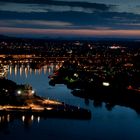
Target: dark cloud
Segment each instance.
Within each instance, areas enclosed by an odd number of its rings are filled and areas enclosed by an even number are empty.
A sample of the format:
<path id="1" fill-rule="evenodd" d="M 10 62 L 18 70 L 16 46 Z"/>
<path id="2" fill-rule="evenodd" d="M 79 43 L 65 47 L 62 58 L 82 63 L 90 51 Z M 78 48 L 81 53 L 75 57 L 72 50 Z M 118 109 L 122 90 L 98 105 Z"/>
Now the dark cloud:
<path id="1" fill-rule="evenodd" d="M 117 6 L 113 5 L 102 4 L 96 3 L 82 2 L 78 1 L 72 2 L 67 1 L 63 1 L 49 0 L 6 0 L 6 2 L 22 3 L 33 4 L 44 4 L 49 5 L 62 6 L 77 7 L 79 7 L 91 9 L 99 11 L 108 11 L 115 8 Z M 5 2 L 5 0 L 0 0 L 0 2 Z"/>
<path id="2" fill-rule="evenodd" d="M 98 30 L 98 29 L 109 30 L 132 30 L 130 29 L 140 30 L 140 14 L 138 14 L 137 10 L 140 6 L 138 5 L 134 5 L 132 10 L 129 10 L 126 3 L 126 8 L 123 4 L 123 6 L 119 5 L 110 5 L 106 3 L 102 4 L 89 2 L 76 1 L 74 2 L 58 0 L 4 0 L 0 0 L 0 28 L 24 28 L 41 30 L 50 29 L 60 29 L 81 30 L 88 29 L 89 31 L 93 29 Z"/>
<path id="3" fill-rule="evenodd" d="M 94 13 L 76 12 L 71 12 L 73 11 L 65 12 L 57 12 L 39 13 L 33 13 L 35 12 L 28 13 L 24 13 L 0 11 L 1 14 L 0 19 L 1 20 L 7 20 L 5 19 L 12 20 L 37 20 L 50 21 L 54 21 L 67 22 L 72 24 L 66 27 L 69 28 L 90 29 L 92 29 L 102 27 L 108 27 L 112 29 L 140 29 L 140 26 L 137 24 L 140 23 L 140 15 L 136 14 L 128 13 L 108 12 L 98 12 Z M 35 28 L 47 28 L 47 26 L 41 26 L 34 25 Z M 61 27 L 56 26 L 52 28 L 65 28 L 65 27 Z M 134 26 L 132 26 L 133 24 Z M 136 24 L 137 26 L 135 26 Z M 49 26 L 48 27 L 49 29 Z"/>

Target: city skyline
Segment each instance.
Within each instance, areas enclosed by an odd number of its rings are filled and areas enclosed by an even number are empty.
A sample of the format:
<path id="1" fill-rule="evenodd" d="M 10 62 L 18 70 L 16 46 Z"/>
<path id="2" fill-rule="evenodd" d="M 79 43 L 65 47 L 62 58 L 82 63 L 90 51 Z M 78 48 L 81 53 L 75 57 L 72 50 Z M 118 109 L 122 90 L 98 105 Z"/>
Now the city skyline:
<path id="1" fill-rule="evenodd" d="M 86 2 L 83 0 L 50 0 L 44 1 L 46 0 L 35 0 L 37 1 L 31 0 L 11 0 L 3 1 L 5 0 L 0 0 L 0 34 L 21 37 L 33 37 L 37 38 L 44 37 L 80 37 L 82 38 L 87 37 L 112 38 L 110 37 L 117 38 L 139 38 L 140 34 L 140 4 L 139 0 L 134 0 L 133 2 L 130 0 L 116 0 L 118 1 L 110 0 L 87 0 Z"/>

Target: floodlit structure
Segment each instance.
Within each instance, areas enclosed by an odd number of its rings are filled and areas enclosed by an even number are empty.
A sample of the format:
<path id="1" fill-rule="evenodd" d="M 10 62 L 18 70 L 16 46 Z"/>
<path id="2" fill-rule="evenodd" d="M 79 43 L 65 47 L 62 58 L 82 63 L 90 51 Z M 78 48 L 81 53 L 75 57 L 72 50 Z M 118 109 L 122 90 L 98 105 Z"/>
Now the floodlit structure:
<path id="1" fill-rule="evenodd" d="M 21 86 L 16 90 L 15 95 L 21 97 L 32 97 L 35 93 L 35 92 L 30 85 L 24 85 L 22 86 Z"/>

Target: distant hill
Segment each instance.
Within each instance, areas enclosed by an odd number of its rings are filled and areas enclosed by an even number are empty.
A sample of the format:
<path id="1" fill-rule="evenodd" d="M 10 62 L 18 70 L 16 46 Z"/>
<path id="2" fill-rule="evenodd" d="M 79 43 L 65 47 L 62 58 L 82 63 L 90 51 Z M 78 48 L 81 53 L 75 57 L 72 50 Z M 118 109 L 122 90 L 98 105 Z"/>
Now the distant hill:
<path id="1" fill-rule="evenodd" d="M 0 39 L 5 39 L 10 37 L 4 35 L 0 35 Z"/>
<path id="2" fill-rule="evenodd" d="M 81 41 L 79 40 L 84 41 L 99 41 L 101 42 L 104 41 L 102 42 L 107 41 L 122 41 L 120 42 L 125 41 L 135 41 L 139 42 L 140 40 L 140 39 L 132 38 L 104 38 L 100 37 L 102 38 L 92 37 L 58 37 L 60 36 L 56 37 L 47 37 L 49 36 L 36 38 L 32 37 L 20 37 L 12 36 L 0 35 L 0 40 L 5 39 L 12 40 L 10 39 L 19 40 L 50 40 L 54 41 L 52 40 L 56 41 L 54 40 L 59 41 L 67 41 L 65 40 L 72 41 L 77 41 L 77 40 Z"/>

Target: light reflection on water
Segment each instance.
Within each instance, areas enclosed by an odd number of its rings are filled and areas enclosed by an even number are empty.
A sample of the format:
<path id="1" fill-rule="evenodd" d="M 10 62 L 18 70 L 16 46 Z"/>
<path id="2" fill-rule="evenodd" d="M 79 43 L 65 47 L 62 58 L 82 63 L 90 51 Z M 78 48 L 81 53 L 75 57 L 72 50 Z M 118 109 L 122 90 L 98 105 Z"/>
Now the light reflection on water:
<path id="1" fill-rule="evenodd" d="M 75 140 L 79 139 L 94 140 L 92 139 L 99 140 L 108 139 L 110 140 L 115 139 L 113 140 L 128 139 L 126 140 L 133 139 L 140 139 L 140 132 L 139 134 L 140 127 L 140 116 L 135 111 L 131 109 L 126 107 L 116 106 L 110 108 L 103 102 L 99 104 L 92 100 L 79 98 L 72 95 L 70 90 L 64 85 L 60 84 L 53 87 L 49 85 L 48 75 L 52 73 L 55 68 L 58 68 L 58 65 L 49 64 L 45 66 L 40 69 L 31 69 L 30 66 L 26 67 L 22 65 L 20 66 L 11 66 L 8 75 L 8 79 L 12 80 L 19 84 L 31 84 L 32 86 L 40 96 L 65 102 L 69 104 L 75 105 L 86 108 L 91 110 L 92 114 L 91 120 L 78 120 L 51 118 L 40 118 L 40 116 L 35 117 L 33 116 L 22 116 L 16 119 L 9 116 L 0 116 L 0 133 L 1 139 L 7 139 L 5 140 L 13 139 L 17 139 L 20 137 L 21 140 L 26 138 L 35 140 L 40 139 L 45 139 L 54 140 L 58 139 L 65 140 Z"/>

